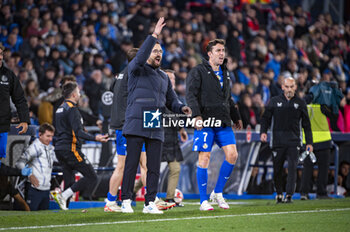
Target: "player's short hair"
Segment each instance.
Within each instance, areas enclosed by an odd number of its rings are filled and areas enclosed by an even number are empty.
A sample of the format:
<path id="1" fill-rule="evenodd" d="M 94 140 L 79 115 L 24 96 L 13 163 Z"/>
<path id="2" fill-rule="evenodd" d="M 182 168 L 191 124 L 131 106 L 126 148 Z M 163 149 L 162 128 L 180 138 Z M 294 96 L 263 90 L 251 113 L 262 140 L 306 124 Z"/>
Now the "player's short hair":
<path id="1" fill-rule="evenodd" d="M 213 50 L 212 49 L 215 45 L 219 44 L 223 44 L 221 45 L 225 46 L 225 40 L 221 39 L 216 39 L 209 41 L 209 42 L 206 48 L 207 53 L 208 52 Z"/>
<path id="2" fill-rule="evenodd" d="M 46 131 L 55 132 L 55 130 L 54 126 L 48 123 L 44 123 L 40 125 L 39 129 L 39 133 L 44 134 Z"/>
<path id="3" fill-rule="evenodd" d="M 127 56 L 128 62 L 130 62 L 136 55 L 139 49 L 137 48 L 133 48 L 129 50 L 128 49 Z"/>
<path id="4" fill-rule="evenodd" d="M 73 75 L 66 75 L 61 79 L 60 84 L 61 87 L 67 83 L 68 82 L 76 82 L 76 77 Z"/>
<path id="5" fill-rule="evenodd" d="M 78 86 L 76 82 L 70 82 L 66 83 L 64 86 L 63 84 L 62 90 L 62 94 L 65 99 L 69 98 L 73 92 Z"/>

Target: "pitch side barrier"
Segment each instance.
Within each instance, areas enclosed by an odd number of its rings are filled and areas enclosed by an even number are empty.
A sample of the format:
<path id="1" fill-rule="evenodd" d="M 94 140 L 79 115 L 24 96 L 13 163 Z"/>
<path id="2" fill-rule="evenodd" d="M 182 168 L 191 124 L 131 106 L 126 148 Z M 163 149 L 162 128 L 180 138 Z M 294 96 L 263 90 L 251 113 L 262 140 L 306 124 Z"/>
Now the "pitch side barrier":
<path id="1" fill-rule="evenodd" d="M 241 195 L 246 191 L 251 175 L 253 167 L 260 167 L 272 170 L 271 164 L 257 164 L 261 145 L 259 133 L 254 131 L 242 131 L 235 132 L 239 156 L 234 169 L 229 180 L 225 187 L 224 192 L 230 194 L 236 194 Z M 193 130 L 188 129 L 189 136 L 189 140 L 181 146 L 183 152 L 184 160 L 181 164 L 181 172 L 178 187 L 186 194 L 199 194 L 197 185 L 196 176 L 198 153 L 192 151 L 193 139 Z M 12 125 L 9 135 L 7 150 L 7 157 L 1 162 L 13 166 L 20 155 L 33 139 L 38 135 L 38 126 L 30 126 L 25 135 L 18 135 L 18 129 L 15 128 L 16 125 Z M 212 150 L 208 172 L 209 176 L 208 181 L 208 192 L 214 189 L 217 178 L 219 174 L 220 167 L 225 157 L 223 151 L 215 144 Z M 98 167 L 99 160 L 101 155 L 101 144 L 96 142 L 89 142 L 83 145 L 82 149 L 94 167 L 97 172 L 111 172 L 115 169 L 111 166 L 105 167 Z M 339 161 L 339 149 L 337 143 L 342 147 L 343 142 L 350 142 L 350 133 L 333 132 L 332 137 L 334 144 L 334 164 L 330 168 L 335 170 L 335 175 L 334 192 L 337 193 L 337 177 Z M 166 192 L 168 169 L 166 163 L 162 163 L 160 179 L 159 192 Z M 115 154 L 108 159 L 108 163 L 115 165 L 117 161 Z M 99 133 L 98 127 L 87 127 L 87 130 L 92 133 Z M 115 145 L 113 141 L 113 155 L 115 152 Z M 53 175 L 59 174 L 59 172 L 54 172 Z M 268 139 L 270 138 L 268 133 Z"/>
<path id="2" fill-rule="evenodd" d="M 242 195 L 246 190 L 248 186 L 252 171 L 252 168 L 255 167 L 269 168 L 273 170 L 273 164 L 256 164 L 259 154 L 261 144 L 260 139 L 260 133 L 256 132 L 239 131 L 235 133 L 236 137 L 237 143 L 246 143 L 251 136 L 251 145 L 253 148 L 248 154 L 244 169 L 242 175 L 237 193 L 238 195 Z M 330 167 L 331 170 L 334 170 L 334 194 L 338 193 L 337 192 L 338 181 L 337 180 L 339 164 L 339 147 L 336 143 L 346 142 L 350 142 L 350 133 L 332 132 L 333 147 L 333 151 L 334 157 L 333 163 Z M 302 164 L 298 164 L 298 168 L 303 168 Z M 270 133 L 268 133 L 268 143 L 270 140 Z M 314 168 L 318 168 L 316 165 Z M 247 134 L 251 133 L 251 135 Z"/>

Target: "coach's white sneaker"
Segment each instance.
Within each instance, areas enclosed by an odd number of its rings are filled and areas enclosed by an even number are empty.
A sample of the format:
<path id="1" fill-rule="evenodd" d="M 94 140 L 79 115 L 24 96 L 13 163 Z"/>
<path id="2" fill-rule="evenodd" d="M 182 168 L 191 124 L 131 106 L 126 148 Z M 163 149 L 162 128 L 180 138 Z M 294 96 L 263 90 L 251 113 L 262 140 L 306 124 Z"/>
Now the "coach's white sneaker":
<path id="1" fill-rule="evenodd" d="M 163 212 L 158 209 L 154 202 L 149 202 L 148 206 L 144 205 L 143 212 L 145 214 L 163 214 Z"/>
<path id="2" fill-rule="evenodd" d="M 122 208 L 118 206 L 116 201 L 110 201 L 108 199 L 104 208 L 104 212 L 119 212 L 123 211 L 120 209 Z"/>
<path id="3" fill-rule="evenodd" d="M 202 211 L 211 211 L 215 209 L 211 206 L 207 200 L 206 200 L 204 201 L 203 201 L 199 209 Z"/>
<path id="4" fill-rule="evenodd" d="M 61 193 L 62 192 L 56 191 L 51 191 L 50 193 L 51 195 L 58 204 L 61 209 L 64 210 L 68 210 L 67 206 L 66 205 L 66 201 L 63 197 Z"/>
<path id="5" fill-rule="evenodd" d="M 131 204 L 132 200 L 130 199 L 126 200 L 123 200 L 121 210 L 122 213 L 134 213 L 134 210 L 132 209 Z"/>
<path id="6" fill-rule="evenodd" d="M 217 205 L 221 208 L 225 209 L 229 209 L 229 205 L 228 205 L 223 197 L 222 193 L 215 193 L 214 190 L 213 190 L 210 196 L 210 200 L 213 202 L 215 202 L 219 204 Z"/>

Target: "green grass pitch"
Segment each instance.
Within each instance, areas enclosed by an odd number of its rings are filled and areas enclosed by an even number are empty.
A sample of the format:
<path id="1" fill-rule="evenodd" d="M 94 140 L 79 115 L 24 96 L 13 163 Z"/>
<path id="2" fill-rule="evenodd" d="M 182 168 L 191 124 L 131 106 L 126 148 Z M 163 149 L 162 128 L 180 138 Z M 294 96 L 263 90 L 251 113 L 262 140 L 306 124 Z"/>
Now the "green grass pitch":
<path id="1" fill-rule="evenodd" d="M 199 211 L 199 206 L 193 201 L 185 201 L 185 207 L 178 207 L 164 212 L 164 215 L 146 215 L 142 214 L 142 202 L 138 202 L 134 214 L 110 213 L 103 212 L 103 208 L 91 208 L 84 212 L 80 209 L 65 211 L 50 211 L 28 212 L 0 211 L 0 231 L 120 231 L 178 231 L 182 232 L 187 231 L 287 231 L 334 231 L 338 232 L 345 231 L 350 231 L 350 198 L 345 199 L 317 200 L 302 201 L 295 199 L 293 204 L 280 204 L 276 205 L 274 201 L 270 200 L 250 200 L 230 201 L 230 209 L 226 210 L 220 209 L 214 204 L 214 211 L 206 212 Z"/>

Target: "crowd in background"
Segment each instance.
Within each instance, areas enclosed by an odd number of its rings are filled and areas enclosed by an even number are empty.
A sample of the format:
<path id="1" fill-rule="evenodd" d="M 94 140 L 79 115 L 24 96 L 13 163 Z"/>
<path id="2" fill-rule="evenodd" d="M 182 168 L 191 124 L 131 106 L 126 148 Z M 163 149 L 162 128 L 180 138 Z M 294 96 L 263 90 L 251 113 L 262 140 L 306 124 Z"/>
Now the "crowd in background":
<path id="1" fill-rule="evenodd" d="M 205 49 L 208 42 L 214 38 L 226 39 L 227 65 L 232 83 L 231 89 L 233 99 L 238 103 L 245 129 L 249 124 L 253 129 L 260 122 L 260 118 L 270 98 L 281 93 L 281 83 L 285 77 L 294 77 L 298 86 L 297 95 L 303 97 L 313 83 L 321 81 L 336 81 L 347 99 L 341 103 L 336 127 L 331 129 L 346 132 L 350 132 L 350 44 L 350 23 L 340 24 L 334 23 L 330 14 L 320 14 L 316 19 L 299 7 L 291 7 L 284 1 L 273 1 L 269 4 L 243 4 L 238 0 L 194 1 L 182 4 L 185 1 L 161 0 L 138 1 L 106 0 L 97 1 L 89 0 L 7 0 L 0 3 L 0 42 L 5 46 L 4 57 L 5 63 L 19 78 L 28 100 L 33 125 L 46 122 L 52 123 L 52 111 L 54 102 L 61 98 L 59 88 L 62 77 L 66 75 L 74 75 L 83 93 L 79 107 L 94 117 L 100 117 L 102 93 L 109 88 L 114 78 L 127 64 L 126 52 L 133 47 L 138 47 L 153 29 L 158 18 L 166 17 L 166 26 L 159 37 L 163 51 L 162 68 L 175 70 L 176 79 L 176 91 L 185 102 L 185 81 L 189 71 L 206 57 Z"/>
<path id="2" fill-rule="evenodd" d="M 176 92 L 185 100 L 185 80 L 190 69 L 200 63 L 202 58 L 206 58 L 205 48 L 208 41 L 217 38 L 226 40 L 227 56 L 227 65 L 232 82 L 232 96 L 239 105 L 245 127 L 249 125 L 254 128 L 258 123 L 264 107 L 272 96 L 280 94 L 283 77 L 292 76 L 297 80 L 298 94 L 302 98 L 309 88 L 308 81 L 337 81 L 345 96 L 349 99 L 350 55 L 350 24 L 340 25 L 333 22 L 329 14 L 322 14 L 314 18 L 300 7 L 291 8 L 286 2 L 266 4 L 241 4 L 237 1 L 196 1 L 187 3 L 185 8 L 179 8 L 175 1 L 132 1 L 110 0 L 101 1 L 83 0 L 56 1 L 52 0 L 19 0 L 2 2 L 0 16 L 0 41 L 5 46 L 4 59 L 6 63 L 19 77 L 29 101 L 32 119 L 39 119 L 40 123 L 48 120 L 44 115 L 49 104 L 42 106 L 43 110 L 39 110 L 42 104 L 54 101 L 57 97 L 51 89 L 58 88 L 62 76 L 71 74 L 75 76 L 80 87 L 84 93 L 81 104 L 84 109 L 95 116 L 99 116 L 101 96 L 104 90 L 108 89 L 114 77 L 127 65 L 126 52 L 133 47 L 138 47 L 153 28 L 157 18 L 164 16 L 167 24 L 159 38 L 164 49 L 162 67 L 173 69 L 176 75 Z M 342 119 L 337 130 L 350 131 L 349 113 L 346 105 L 348 101 L 343 103 L 340 110 Z"/>

